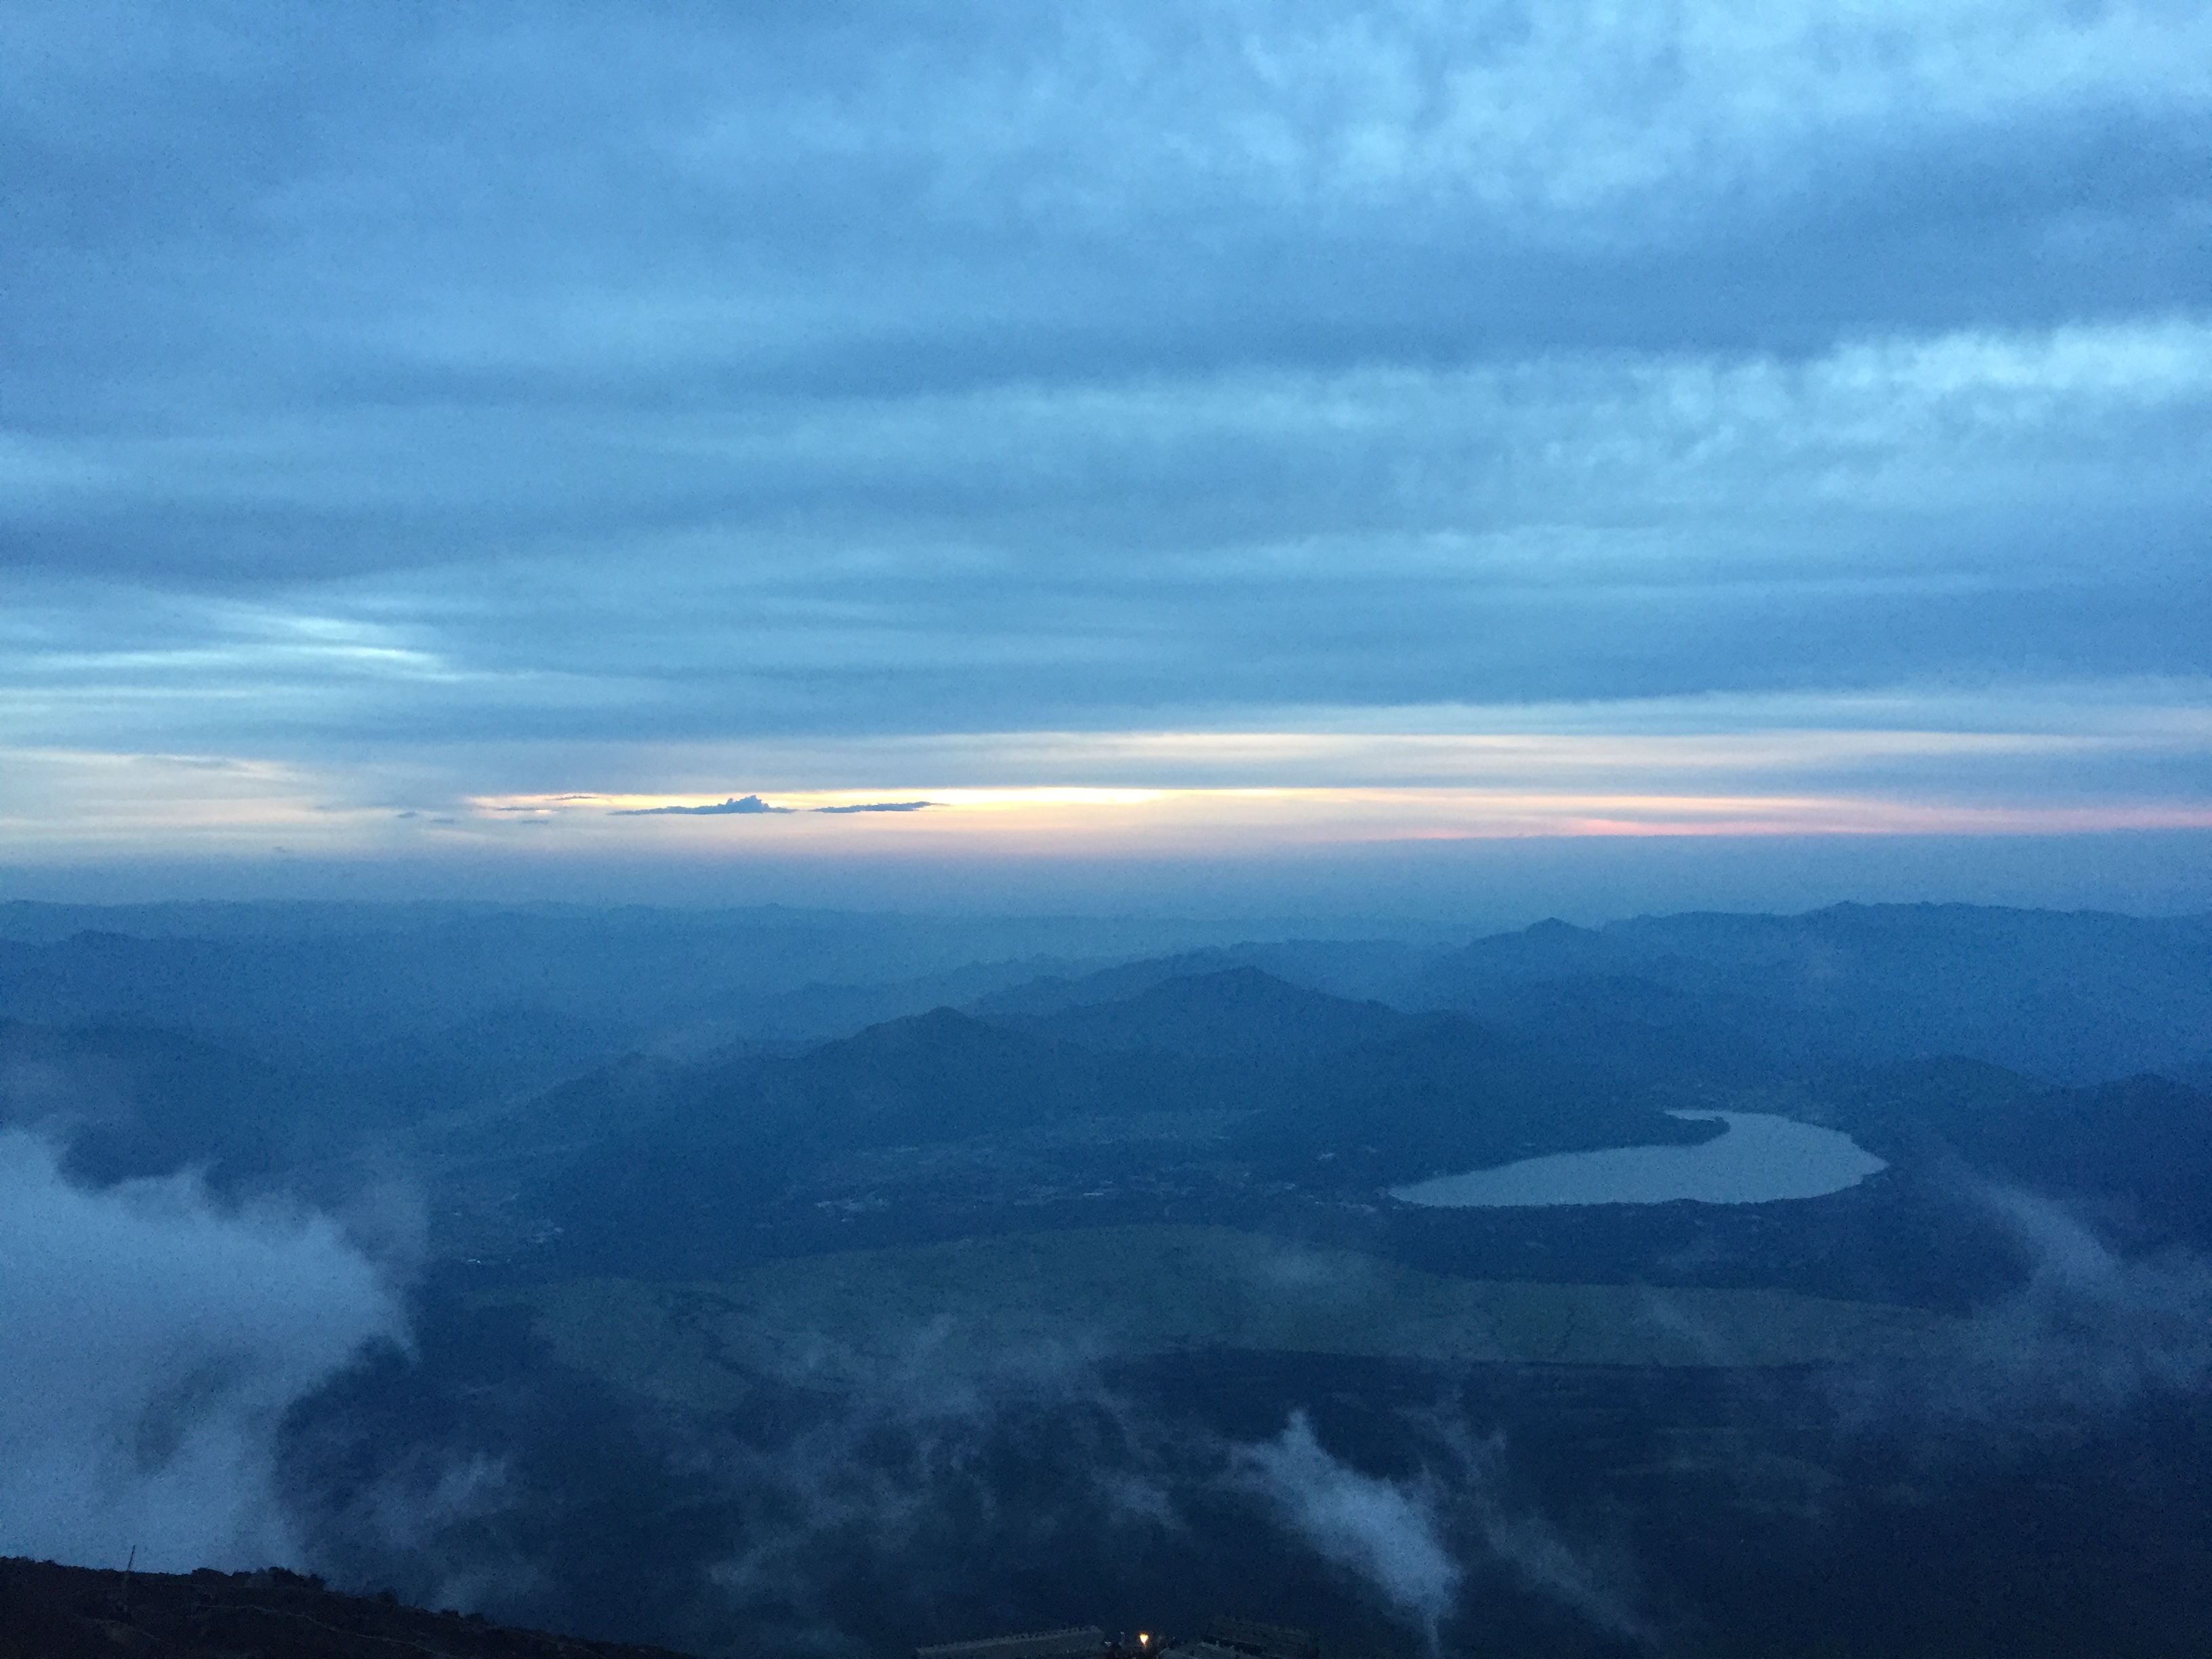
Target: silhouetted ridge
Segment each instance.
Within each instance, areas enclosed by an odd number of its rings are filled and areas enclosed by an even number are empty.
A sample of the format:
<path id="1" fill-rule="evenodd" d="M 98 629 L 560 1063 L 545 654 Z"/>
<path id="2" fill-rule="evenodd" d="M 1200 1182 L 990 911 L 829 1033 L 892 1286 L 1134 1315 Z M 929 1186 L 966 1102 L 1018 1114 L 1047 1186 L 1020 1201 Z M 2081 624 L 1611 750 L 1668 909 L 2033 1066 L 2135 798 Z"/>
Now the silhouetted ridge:
<path id="1" fill-rule="evenodd" d="M 1303 1062 L 1287 1079 L 1276 1109 L 1258 1115 L 1240 1128 L 1234 1143 L 1282 1177 L 1368 1188 L 1430 1174 L 1481 1168 L 1541 1153 L 1630 1145 L 1693 1143 L 1712 1137 L 1719 1126 L 1667 1116 L 1668 1098 L 1640 1088 L 1626 1088 L 1569 1052 L 1458 1014 L 1407 1019 L 1391 1037 Z"/>
<path id="2" fill-rule="evenodd" d="M 1408 1017 L 1375 1002 L 1354 1002 L 1294 986 L 1249 965 L 1216 973 L 1169 978 L 1129 1000 L 1070 1008 L 1024 1027 L 1038 1035 L 1098 1050 L 1147 1050 L 1159 1053 L 1222 1057 L 1250 1056 L 1280 1060 L 1337 1052 L 1395 1036 L 1413 1023 Z"/>
<path id="3" fill-rule="evenodd" d="M 2091 1084 L 2148 1070 L 2181 1069 L 2204 1058 L 2201 1033 L 2212 1029 L 2212 917 L 2152 918 L 1956 905 L 1838 905 L 1796 916 L 1697 913 L 1616 921 L 1594 932 L 1553 923 L 1477 940 L 1412 975 L 1394 999 L 1405 1006 L 1461 1008 L 1534 1026 L 1546 1017 L 1529 988 L 1563 981 L 1633 978 L 1705 1003 L 1698 1025 L 1733 1033 L 1801 1068 L 1963 1053 L 2064 1083 Z"/>
<path id="4" fill-rule="evenodd" d="M 683 1659 L 670 1650 L 592 1640 L 500 1626 L 451 1610 L 433 1612 L 401 1604 L 388 1594 L 357 1596 L 326 1589 L 322 1581 L 280 1569 L 227 1573 L 204 1568 L 185 1575 L 105 1571 L 0 1557 L 0 1659 L 110 1659 L 125 1654 L 142 1659 L 238 1659 L 238 1655 L 268 1655 L 273 1659 L 356 1659 L 364 1655 L 430 1655 L 462 1659 Z"/>
<path id="5" fill-rule="evenodd" d="M 1126 1102 L 1092 1060 L 1056 1051 L 1051 1044 L 942 1008 L 921 1015 L 886 1022 L 791 1060 L 763 1063 L 753 1081 L 763 1111 L 817 1140 L 833 1139 L 852 1145 L 927 1142 L 1027 1127 L 1039 1117 L 1114 1109 Z"/>
<path id="6" fill-rule="evenodd" d="M 1024 1017 L 1042 1018 L 1079 1007 L 1131 1000 L 1163 983 L 1178 978 L 1210 975 L 1236 965 L 1231 952 L 1218 948 L 1115 965 L 1077 978 L 1049 975 L 977 1000 L 970 1011 L 987 1019 L 1011 1021 Z"/>

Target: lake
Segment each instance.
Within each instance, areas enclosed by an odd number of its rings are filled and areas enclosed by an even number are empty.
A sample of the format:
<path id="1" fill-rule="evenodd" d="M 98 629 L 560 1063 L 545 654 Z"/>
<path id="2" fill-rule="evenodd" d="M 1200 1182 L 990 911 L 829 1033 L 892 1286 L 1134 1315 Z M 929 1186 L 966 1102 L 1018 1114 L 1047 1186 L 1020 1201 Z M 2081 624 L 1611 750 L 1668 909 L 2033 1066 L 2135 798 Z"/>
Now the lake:
<path id="1" fill-rule="evenodd" d="M 1750 1203 L 1817 1197 L 1850 1188 L 1887 1165 L 1843 1133 L 1773 1115 L 1732 1112 L 1674 1112 L 1679 1118 L 1725 1122 L 1726 1133 L 1701 1145 L 1633 1146 L 1547 1156 L 1462 1174 L 1442 1176 L 1390 1189 L 1390 1196 L 1409 1204 L 1437 1207 L 1474 1207 L 1658 1203 L 1685 1200 L 1709 1203 Z"/>

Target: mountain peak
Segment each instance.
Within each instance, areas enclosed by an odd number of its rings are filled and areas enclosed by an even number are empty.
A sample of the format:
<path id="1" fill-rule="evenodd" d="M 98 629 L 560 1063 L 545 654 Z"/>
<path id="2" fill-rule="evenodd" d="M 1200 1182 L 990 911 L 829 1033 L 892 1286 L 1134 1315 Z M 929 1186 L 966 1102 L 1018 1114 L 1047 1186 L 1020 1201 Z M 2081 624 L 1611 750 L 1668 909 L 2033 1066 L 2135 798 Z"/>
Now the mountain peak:
<path id="1" fill-rule="evenodd" d="M 1292 984 L 1246 964 L 1212 973 L 1176 976 L 1124 1000 L 1074 1007 L 1024 1024 L 1036 1034 L 1089 1048 L 1221 1057 L 1299 1057 L 1340 1051 L 1394 1035 L 1407 1024 L 1406 1017 L 1377 1003 L 1352 1001 Z"/>

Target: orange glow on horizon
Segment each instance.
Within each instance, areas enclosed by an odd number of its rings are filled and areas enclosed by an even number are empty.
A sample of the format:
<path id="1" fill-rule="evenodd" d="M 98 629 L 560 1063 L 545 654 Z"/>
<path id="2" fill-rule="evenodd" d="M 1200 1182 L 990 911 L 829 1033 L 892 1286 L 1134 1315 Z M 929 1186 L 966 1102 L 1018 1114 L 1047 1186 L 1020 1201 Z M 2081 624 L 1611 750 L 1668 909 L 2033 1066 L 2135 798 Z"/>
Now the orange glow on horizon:
<path id="1" fill-rule="evenodd" d="M 1765 836 L 1815 835 L 2051 835 L 2134 829 L 2212 829 L 2212 802 L 2126 802 L 2086 805 L 1917 800 L 1869 794 L 1633 793 L 1375 787 L 1118 788 L 1057 786 L 990 788 L 898 787 L 867 791 L 762 793 L 776 812 L 653 811 L 654 807 L 713 805 L 727 798 L 611 795 L 483 798 L 472 801 L 471 826 L 520 816 L 555 819 L 598 848 L 618 842 L 627 852 L 659 845 L 690 854 L 774 848 L 778 854 L 829 856 L 886 850 L 891 842 L 914 851 L 988 845 L 1015 852 L 1090 854 L 1370 846 L 1382 843 L 1540 837 Z M 825 813 L 821 809 L 888 801 L 928 801 L 910 811 Z"/>
<path id="2" fill-rule="evenodd" d="M 727 746 L 614 750 L 574 771 L 539 762 L 540 787 L 506 793 L 455 787 L 457 766 L 404 760 L 380 769 L 234 756 L 137 754 L 55 749 L 0 750 L 0 857 L 74 863 L 150 854 L 250 857 L 283 852 L 341 859 L 484 854 L 523 859 L 820 860 L 944 855 L 1054 859 L 1249 856 L 1449 842 L 1808 836 L 2015 836 L 2212 829 L 2212 802 L 2204 785 L 2212 730 L 2190 709 L 2092 745 L 2109 767 L 2105 793 L 2088 793 L 2094 772 L 2072 773 L 2080 736 L 1844 732 L 1711 733 L 1693 738 L 1041 732 L 829 743 L 798 757 Z M 613 788 L 582 789 L 593 763 L 627 775 Z M 2075 784 L 2053 798 L 2051 762 L 2063 761 Z M 640 773 L 685 787 L 640 789 Z M 762 806 L 715 811 L 757 793 Z M 855 788 L 853 777 L 907 779 Z"/>

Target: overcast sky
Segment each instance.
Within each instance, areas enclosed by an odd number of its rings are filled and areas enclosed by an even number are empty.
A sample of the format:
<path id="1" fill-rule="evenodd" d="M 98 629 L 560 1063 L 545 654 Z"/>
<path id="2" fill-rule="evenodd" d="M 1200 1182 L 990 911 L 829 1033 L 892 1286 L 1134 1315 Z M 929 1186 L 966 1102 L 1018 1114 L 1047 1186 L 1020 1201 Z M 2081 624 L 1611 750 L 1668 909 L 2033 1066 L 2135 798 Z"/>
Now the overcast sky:
<path id="1" fill-rule="evenodd" d="M 277 841 L 375 861 L 494 844 L 522 817 L 582 848 L 918 846 L 1016 821 L 1095 857 L 1127 833 L 1176 845 L 1662 829 L 1988 834 L 2212 827 L 2212 18 L 2202 4 L 1108 5 L 46 6 L 0 5 L 0 864 L 259 855 Z M 755 793 L 798 806 L 938 797 L 912 814 L 650 814 Z"/>

